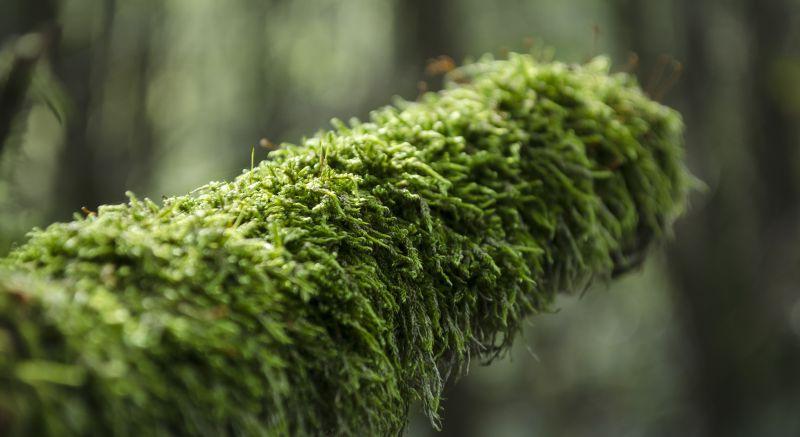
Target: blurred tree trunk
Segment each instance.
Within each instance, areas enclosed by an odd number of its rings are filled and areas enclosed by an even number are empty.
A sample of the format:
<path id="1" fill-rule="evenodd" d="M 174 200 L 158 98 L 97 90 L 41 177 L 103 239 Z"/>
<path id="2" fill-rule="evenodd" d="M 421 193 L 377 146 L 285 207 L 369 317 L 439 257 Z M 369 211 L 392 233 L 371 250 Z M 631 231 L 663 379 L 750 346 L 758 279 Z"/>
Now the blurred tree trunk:
<path id="1" fill-rule="evenodd" d="M 742 228 L 750 225 L 748 211 L 738 211 L 732 191 L 741 190 L 742 197 L 747 197 L 746 184 L 737 184 L 737 179 L 726 170 L 733 167 L 721 158 L 718 166 L 723 169 L 717 184 L 704 194 L 708 199 L 685 223 L 679 223 L 677 244 L 671 247 L 669 261 L 675 288 L 677 310 L 690 355 L 687 361 L 687 389 L 692 411 L 705 435 L 718 435 L 739 426 L 727 427 L 725 415 L 741 409 L 732 395 L 743 388 L 742 375 L 731 374 L 741 360 L 739 349 L 742 345 L 734 332 L 742 330 L 742 325 L 762 326 L 753 320 L 757 315 L 757 311 L 739 315 L 748 319 L 738 326 L 731 323 L 731 311 L 748 297 L 752 273 L 743 257 L 744 248 L 730 245 Z M 711 155 L 722 151 L 713 147 L 721 138 L 713 128 L 714 94 L 720 91 L 713 79 L 707 23 L 713 8 L 705 8 L 690 0 L 683 0 L 681 5 L 685 32 L 683 59 L 687 73 L 679 86 L 687 118 L 695 124 L 687 127 L 687 144 L 691 155 L 709 167 L 714 161 Z M 707 167 L 700 170 L 700 178 L 714 173 Z"/>
<path id="2" fill-rule="evenodd" d="M 155 151 L 152 127 L 148 114 L 148 96 L 153 53 L 151 42 L 152 34 L 158 31 L 161 14 L 158 2 L 118 3 L 114 0 L 106 0 L 101 4 L 99 33 L 62 47 L 56 59 L 56 71 L 65 88 L 72 104 L 67 118 L 65 143 L 61 153 L 62 165 L 56 179 L 55 192 L 59 200 L 51 214 L 51 220 L 63 220 L 84 206 L 93 211 L 99 204 L 121 202 L 126 189 L 141 191 L 150 183 Z M 125 14 L 120 26 L 115 25 L 115 16 Z"/>
<path id="3" fill-rule="evenodd" d="M 106 0 L 103 5 L 101 29 L 100 34 L 76 47 L 63 47 L 55 54 L 55 67 L 57 75 L 63 83 L 71 104 L 66 125 L 66 136 L 60 159 L 59 173 L 56 177 L 54 191 L 58 201 L 52 208 L 50 220 L 65 220 L 82 207 L 93 209 L 102 201 L 99 194 L 102 187 L 109 185 L 97 177 L 96 154 L 93 146 L 96 133 L 94 110 L 94 104 L 100 100 L 107 68 L 108 49 L 115 9 L 115 0 Z"/>
<path id="4" fill-rule="evenodd" d="M 690 155 L 711 187 L 689 219 L 679 223 L 676 244 L 671 247 L 669 263 L 675 282 L 675 301 L 690 355 L 687 361 L 687 385 L 691 413 L 700 423 L 702 435 L 726 436 L 800 432 L 797 423 L 777 423 L 775 418 L 794 417 L 800 406 L 797 395 L 800 363 L 798 343 L 788 328 L 788 309 L 796 297 L 789 292 L 798 284 L 797 261 L 788 245 L 798 243 L 798 186 L 796 178 L 797 125 L 783 112 L 771 79 L 775 65 L 786 53 L 793 4 L 785 0 L 745 3 L 749 7 L 730 10 L 729 3 L 682 0 L 679 21 L 684 27 L 684 53 L 676 55 L 684 61 L 686 73 L 677 90 L 683 113 L 693 123 L 687 127 L 687 141 Z M 747 75 L 741 79 L 724 78 L 727 68 L 739 59 L 728 59 L 720 66 L 720 57 L 744 56 L 728 47 L 713 46 L 709 25 L 722 10 L 735 15 L 751 36 Z M 625 26 L 641 30 L 642 17 L 623 7 L 619 11 Z M 654 44 L 644 34 L 629 37 L 641 48 Z M 744 135 L 731 141 L 731 133 L 741 130 Z M 643 7 L 644 1 L 625 2 Z M 733 100 L 741 103 L 733 107 L 725 103 Z M 748 93 L 745 99 L 739 97 L 743 89 Z"/>
<path id="5" fill-rule="evenodd" d="M 16 1 L 10 1 L 6 4 L 0 6 L 0 43 L 4 42 L 7 38 L 13 35 L 18 35 L 36 30 L 44 25 L 55 22 L 57 8 L 56 5 L 56 0 L 18 0 Z"/>
<path id="6" fill-rule="evenodd" d="M 252 112 L 259 115 L 253 121 L 246 133 L 245 144 L 256 144 L 263 138 L 268 140 L 268 144 L 272 143 L 276 144 L 289 140 L 285 137 L 290 121 L 289 112 L 284 109 L 286 104 L 291 100 L 290 94 L 292 79 L 283 69 L 275 67 L 280 64 L 280 59 L 275 54 L 272 49 L 267 31 L 269 25 L 270 9 L 279 3 L 275 1 L 250 0 L 248 7 L 250 13 L 254 18 L 253 39 L 259 43 L 253 46 L 254 54 L 253 67 L 256 72 L 254 91 L 259 97 L 253 104 Z M 258 157 L 275 146 L 266 145 L 267 150 L 259 152 Z"/>
<path id="7" fill-rule="evenodd" d="M 101 41 L 97 41 L 98 56 L 93 64 L 98 80 L 93 82 L 90 92 L 94 94 L 89 108 L 90 122 L 87 127 L 88 145 L 94 158 L 94 176 L 98 185 L 95 190 L 96 199 L 92 204 L 115 203 L 124 200 L 123 193 L 127 190 L 141 192 L 147 188 L 151 180 L 155 151 L 152 125 L 148 112 L 149 88 L 154 52 L 151 42 L 153 35 L 159 35 L 163 18 L 163 8 L 160 2 L 145 0 L 129 3 L 106 0 L 105 19 L 106 26 Z"/>
<path id="8" fill-rule="evenodd" d="M 38 47 L 21 47 L 16 41 L 11 49 L 13 56 L 8 74 L 0 84 L 0 153 L 6 143 L 16 118 L 23 111 L 27 93 L 39 58 L 46 55 L 47 49 L 58 41 L 58 32 L 56 26 L 56 7 L 53 0 L 31 0 L 27 2 L 13 3 L 19 10 L 18 14 L 10 14 L 0 21 L 0 29 L 6 29 L 0 33 L 0 44 L 5 44 L 10 37 L 17 37 L 29 33 L 37 33 L 39 37 L 38 41 Z M 12 4 L 5 6 L 10 8 Z"/>
<path id="9" fill-rule="evenodd" d="M 613 7 L 617 17 L 620 43 L 623 48 L 636 55 L 640 62 L 647 63 L 651 62 L 656 56 L 653 50 L 653 45 L 648 43 L 646 28 L 647 12 L 647 2 L 640 0 L 615 0 Z M 642 76 L 642 71 L 637 68 L 637 72 Z"/>
<path id="10" fill-rule="evenodd" d="M 133 102 L 131 128 L 132 136 L 128 151 L 131 160 L 116 163 L 117 167 L 123 169 L 128 165 L 130 177 L 123 179 L 118 182 L 122 189 L 134 188 L 141 190 L 148 187 L 152 178 L 155 149 L 153 129 L 148 113 L 148 97 L 153 54 L 153 48 L 151 42 L 151 36 L 156 29 L 160 28 L 163 14 L 161 2 L 148 3 L 146 10 L 141 12 L 143 24 L 138 30 L 135 38 L 136 42 L 136 48 L 133 52 L 135 58 L 132 62 L 132 74 L 135 87 L 135 95 Z M 119 196 L 122 192 L 115 192 L 106 194 L 106 197 Z"/>
<path id="11" fill-rule="evenodd" d="M 457 16 L 458 12 L 456 2 L 452 0 L 397 0 L 394 17 L 395 63 L 396 74 L 402 79 L 414 79 L 401 86 L 399 90 L 403 96 L 422 78 L 432 82 L 431 89 L 441 84 L 439 78 L 423 78 L 422 74 L 428 61 L 440 56 L 448 56 L 459 62 L 463 56 L 463 52 L 458 43 L 457 22 Z"/>

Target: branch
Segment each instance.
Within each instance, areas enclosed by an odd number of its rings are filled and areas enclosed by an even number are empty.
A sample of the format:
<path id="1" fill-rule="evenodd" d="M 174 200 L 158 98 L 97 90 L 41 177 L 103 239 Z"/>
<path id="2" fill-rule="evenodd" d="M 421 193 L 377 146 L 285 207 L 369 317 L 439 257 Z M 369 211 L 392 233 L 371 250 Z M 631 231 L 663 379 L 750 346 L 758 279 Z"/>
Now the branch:
<path id="1" fill-rule="evenodd" d="M 690 179 L 684 165 L 679 114 L 647 98 L 628 76 L 611 74 L 604 58 L 582 66 L 539 62 L 529 55 L 512 54 L 508 60 L 484 60 L 461 68 L 458 83 L 420 101 L 374 111 L 369 122 L 335 123 L 335 130 L 272 152 L 269 159 L 230 182 L 214 182 L 158 205 L 131 197 L 129 204 L 105 206 L 83 218 L 37 231 L 4 262 L 9 271 L 0 275 L 0 335 L 25 344 L 0 343 L 0 417 L 8 417 L 6 429 L 36 434 L 213 435 L 398 435 L 406 424 L 410 404 L 419 402 L 437 427 L 443 388 L 449 377 L 463 374 L 471 360 L 490 360 L 509 347 L 527 316 L 549 310 L 558 291 L 578 289 L 591 278 L 607 278 L 644 254 L 651 242 L 663 239 L 671 222 L 683 209 Z"/>

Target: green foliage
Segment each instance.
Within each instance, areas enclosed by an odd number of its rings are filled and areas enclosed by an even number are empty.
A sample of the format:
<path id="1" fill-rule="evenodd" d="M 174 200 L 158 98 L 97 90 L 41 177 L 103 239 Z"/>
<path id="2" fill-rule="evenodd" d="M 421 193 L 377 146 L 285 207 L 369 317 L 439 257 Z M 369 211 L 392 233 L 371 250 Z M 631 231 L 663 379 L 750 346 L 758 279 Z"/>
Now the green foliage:
<path id="1" fill-rule="evenodd" d="M 397 434 L 404 428 L 410 404 L 420 400 L 433 422 L 437 424 L 443 385 L 475 360 L 489 360 L 509 347 L 526 316 L 548 310 L 556 292 L 574 290 L 634 266 L 653 241 L 661 239 L 684 205 L 689 178 L 682 161 L 682 125 L 678 113 L 646 98 L 628 74 L 612 74 L 604 57 L 581 66 L 539 61 L 528 55 L 512 54 L 508 60 L 484 59 L 451 72 L 446 90 L 373 112 L 370 122 L 334 122 L 335 130 L 274 151 L 267 160 L 230 182 L 211 182 L 189 195 L 164 199 L 163 206 L 131 196 L 128 204 L 101 207 L 96 214 L 31 232 L 30 241 L 10 255 L 0 297 L 0 427 L 17 433 L 123 435 Z"/>

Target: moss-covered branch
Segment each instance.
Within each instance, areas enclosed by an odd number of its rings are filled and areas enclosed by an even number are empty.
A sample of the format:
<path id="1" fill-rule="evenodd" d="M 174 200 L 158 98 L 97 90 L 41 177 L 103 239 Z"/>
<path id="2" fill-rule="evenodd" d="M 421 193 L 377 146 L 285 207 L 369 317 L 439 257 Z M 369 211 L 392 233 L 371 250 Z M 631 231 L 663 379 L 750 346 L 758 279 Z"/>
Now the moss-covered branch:
<path id="1" fill-rule="evenodd" d="M 462 372 L 471 361 L 489 358 L 510 346 L 526 316 L 547 310 L 557 292 L 576 289 L 634 266 L 651 244 L 661 238 L 684 206 L 688 178 L 682 159 L 682 125 L 678 113 L 646 98 L 629 75 L 609 73 L 605 58 L 582 66 L 536 61 L 531 56 L 513 54 L 506 60 L 485 59 L 456 70 L 446 90 L 373 112 L 370 122 L 334 122 L 335 130 L 273 152 L 267 160 L 230 182 L 212 182 L 185 196 L 165 199 L 163 206 L 131 196 L 129 204 L 100 207 L 97 214 L 37 231 L 7 259 L 0 290 L 0 430 L 33 434 L 161 435 L 390 434 L 403 430 L 410 404 L 419 400 L 436 423 L 444 381 Z"/>

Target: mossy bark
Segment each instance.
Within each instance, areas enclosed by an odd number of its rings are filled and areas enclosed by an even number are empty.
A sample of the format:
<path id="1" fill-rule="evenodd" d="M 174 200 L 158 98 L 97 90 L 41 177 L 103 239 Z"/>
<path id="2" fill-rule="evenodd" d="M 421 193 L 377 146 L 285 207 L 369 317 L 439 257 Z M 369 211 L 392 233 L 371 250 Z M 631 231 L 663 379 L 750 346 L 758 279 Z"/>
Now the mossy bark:
<path id="1" fill-rule="evenodd" d="M 188 195 L 165 199 L 162 205 L 130 196 L 129 204 L 100 207 L 97 214 L 32 232 L 29 241 L 8 256 L 0 291 L 0 430 L 19 434 L 218 435 L 343 434 L 381 435 L 402 432 L 410 405 L 417 401 L 437 424 L 443 385 L 475 360 L 489 359 L 509 347 L 526 316 L 548 310 L 557 292 L 580 289 L 593 280 L 604 280 L 637 264 L 651 244 L 661 239 L 684 206 L 689 178 L 683 163 L 681 119 L 676 112 L 646 98 L 630 76 L 611 73 L 603 57 L 581 66 L 537 61 L 532 56 L 513 54 L 506 60 L 483 59 L 453 71 L 447 89 L 373 112 L 369 122 L 334 122 L 334 130 L 273 152 L 267 160 L 230 182 L 211 182 Z"/>

